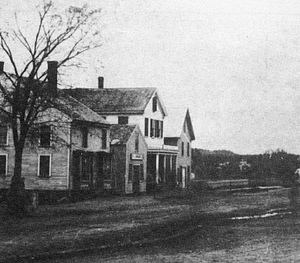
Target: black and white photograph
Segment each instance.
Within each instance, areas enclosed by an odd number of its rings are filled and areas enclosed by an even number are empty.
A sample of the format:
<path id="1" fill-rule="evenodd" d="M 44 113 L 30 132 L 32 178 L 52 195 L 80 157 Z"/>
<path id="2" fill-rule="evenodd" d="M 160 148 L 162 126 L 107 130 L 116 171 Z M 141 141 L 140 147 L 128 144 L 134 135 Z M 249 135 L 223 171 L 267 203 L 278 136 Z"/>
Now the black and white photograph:
<path id="1" fill-rule="evenodd" d="M 0 262 L 81 263 L 167 263 L 300 262 L 300 2 L 295 0 L 164 0 L 2 0 L 0 10 Z"/>

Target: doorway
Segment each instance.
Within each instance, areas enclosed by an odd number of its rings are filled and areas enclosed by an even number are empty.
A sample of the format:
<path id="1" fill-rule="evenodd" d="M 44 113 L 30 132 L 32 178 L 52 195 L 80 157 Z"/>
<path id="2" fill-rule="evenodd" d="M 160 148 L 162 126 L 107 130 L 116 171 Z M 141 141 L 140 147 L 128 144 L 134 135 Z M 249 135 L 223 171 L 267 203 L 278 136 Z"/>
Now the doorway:
<path id="1" fill-rule="evenodd" d="M 132 183 L 133 193 L 137 194 L 138 192 L 139 194 L 140 188 L 139 190 L 140 186 L 140 165 L 133 165 L 133 181 Z"/>

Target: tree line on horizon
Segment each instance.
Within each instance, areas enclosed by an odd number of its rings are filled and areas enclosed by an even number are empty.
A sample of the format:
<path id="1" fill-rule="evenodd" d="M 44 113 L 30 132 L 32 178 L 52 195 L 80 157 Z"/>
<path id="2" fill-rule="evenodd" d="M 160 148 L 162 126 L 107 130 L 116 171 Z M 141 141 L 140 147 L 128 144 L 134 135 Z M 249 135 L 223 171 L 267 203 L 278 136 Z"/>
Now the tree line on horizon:
<path id="1" fill-rule="evenodd" d="M 252 183 L 262 185 L 278 184 L 283 185 L 290 185 L 294 182 L 296 169 L 300 167 L 300 160 L 298 155 L 292 154 L 280 149 L 266 152 L 262 154 L 248 154 L 244 155 L 236 154 L 230 151 L 224 150 L 209 151 L 209 150 L 194 148 L 192 154 L 193 171 L 196 177 L 196 180 L 217 180 L 240 179 L 249 179 Z"/>

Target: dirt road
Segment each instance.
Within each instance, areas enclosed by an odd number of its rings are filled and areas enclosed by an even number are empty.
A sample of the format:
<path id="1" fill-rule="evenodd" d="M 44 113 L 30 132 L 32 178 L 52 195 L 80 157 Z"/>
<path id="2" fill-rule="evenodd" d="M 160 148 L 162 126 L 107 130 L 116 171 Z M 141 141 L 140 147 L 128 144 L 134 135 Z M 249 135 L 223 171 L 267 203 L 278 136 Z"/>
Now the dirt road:
<path id="1" fill-rule="evenodd" d="M 130 248 L 119 251 L 111 251 L 99 254 L 87 254 L 70 258 L 51 259 L 43 263 L 57 262 L 66 263 L 94 263 L 98 262 L 115 263 L 141 263 L 145 262 L 149 263 L 186 262 L 194 263 L 205 262 L 226 262 L 230 263 L 239 262 L 256 262 L 260 263 L 271 262 L 300 262 L 300 218 L 286 215 L 282 217 L 256 218 L 240 221 L 232 220 L 225 223 L 216 225 L 212 224 L 208 227 L 199 226 L 198 230 L 194 234 L 184 238 L 178 238 L 170 242 L 166 242 L 140 248 Z"/>

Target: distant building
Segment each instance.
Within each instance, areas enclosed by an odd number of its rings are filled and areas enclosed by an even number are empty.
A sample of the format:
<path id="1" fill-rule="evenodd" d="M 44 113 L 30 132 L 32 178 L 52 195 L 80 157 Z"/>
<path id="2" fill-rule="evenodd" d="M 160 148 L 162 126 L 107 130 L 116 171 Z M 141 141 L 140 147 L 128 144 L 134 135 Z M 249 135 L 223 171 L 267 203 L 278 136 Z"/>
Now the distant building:
<path id="1" fill-rule="evenodd" d="M 243 159 L 242 159 L 239 164 L 240 171 L 244 171 L 248 170 L 251 166 L 251 164 L 247 163 L 247 161 Z"/>

